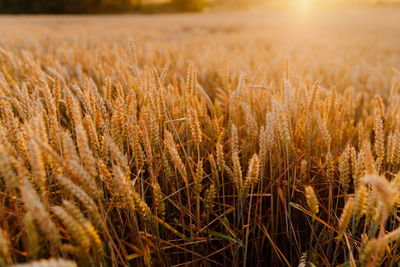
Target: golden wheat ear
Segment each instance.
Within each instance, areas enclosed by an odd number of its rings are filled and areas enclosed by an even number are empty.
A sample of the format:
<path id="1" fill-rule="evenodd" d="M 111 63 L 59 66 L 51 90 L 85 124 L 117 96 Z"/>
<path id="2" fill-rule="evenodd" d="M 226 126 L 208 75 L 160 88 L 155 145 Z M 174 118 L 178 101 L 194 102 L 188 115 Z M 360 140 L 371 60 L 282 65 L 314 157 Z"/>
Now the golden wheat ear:
<path id="1" fill-rule="evenodd" d="M 51 258 L 46 260 L 44 259 L 40 260 L 29 263 L 21 264 L 17 264 L 11 266 L 15 267 L 56 267 L 54 266 L 63 267 L 78 267 L 78 266 L 75 261 L 64 259 L 59 259 Z"/>

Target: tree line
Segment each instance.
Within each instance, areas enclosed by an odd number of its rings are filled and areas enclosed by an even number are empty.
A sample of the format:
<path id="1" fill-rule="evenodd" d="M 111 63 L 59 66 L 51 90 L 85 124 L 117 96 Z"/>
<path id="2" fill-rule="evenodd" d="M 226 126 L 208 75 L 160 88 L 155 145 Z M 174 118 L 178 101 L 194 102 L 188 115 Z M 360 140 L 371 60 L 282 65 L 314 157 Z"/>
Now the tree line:
<path id="1" fill-rule="evenodd" d="M 170 0 L 156 4 L 152 3 L 147 0 L 33 0 L 0 0 L 0 13 L 18 14 L 19 13 L 41 14 L 84 13 L 102 13 L 139 12 L 153 9 L 155 12 L 172 11 L 200 11 L 212 3 L 219 1 L 219 0 Z M 227 1 L 238 2 L 244 0 L 220 0 L 220 2 Z"/>

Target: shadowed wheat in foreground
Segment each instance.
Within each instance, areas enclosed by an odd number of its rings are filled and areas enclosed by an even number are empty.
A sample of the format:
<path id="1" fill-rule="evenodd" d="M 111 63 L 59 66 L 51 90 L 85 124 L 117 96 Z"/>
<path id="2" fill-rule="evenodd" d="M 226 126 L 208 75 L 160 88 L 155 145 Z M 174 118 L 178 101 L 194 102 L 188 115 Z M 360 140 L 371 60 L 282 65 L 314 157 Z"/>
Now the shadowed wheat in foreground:
<path id="1" fill-rule="evenodd" d="M 388 266 L 399 261 L 400 224 L 398 214 L 400 178 L 400 133 L 399 114 L 400 88 L 400 21 L 398 8 L 352 8 L 327 10 L 307 15 L 283 11 L 256 13 L 193 15 L 81 17 L 0 17 L 0 261 L 0 265 L 31 266 L 178 266 L 182 265 L 271 266 L 312 265 Z"/>

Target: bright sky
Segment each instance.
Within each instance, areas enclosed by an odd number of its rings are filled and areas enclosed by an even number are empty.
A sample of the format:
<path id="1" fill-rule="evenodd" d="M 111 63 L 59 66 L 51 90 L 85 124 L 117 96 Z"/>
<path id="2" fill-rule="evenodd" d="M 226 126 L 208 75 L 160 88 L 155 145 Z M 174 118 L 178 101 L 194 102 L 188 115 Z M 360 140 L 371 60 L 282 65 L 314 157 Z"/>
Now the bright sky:
<path id="1" fill-rule="evenodd" d="M 297 8 L 306 9 L 317 6 L 332 6 L 354 4 L 391 4 L 395 3 L 396 4 L 400 4 L 400 0 L 264 0 L 264 3 L 268 5 L 270 4 L 275 5 L 281 6 L 285 6 L 289 5 L 289 6 Z"/>

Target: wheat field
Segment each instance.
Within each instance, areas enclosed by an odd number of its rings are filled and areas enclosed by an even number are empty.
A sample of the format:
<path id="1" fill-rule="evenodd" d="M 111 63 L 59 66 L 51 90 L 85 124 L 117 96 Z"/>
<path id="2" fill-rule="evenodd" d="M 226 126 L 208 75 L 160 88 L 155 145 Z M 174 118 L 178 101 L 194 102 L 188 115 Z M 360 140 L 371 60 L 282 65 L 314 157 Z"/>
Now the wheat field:
<path id="1" fill-rule="evenodd" d="M 349 7 L 316 10 L 312 12 L 279 10 L 210 14 L 93 16 L 1 16 L 0 24 L 0 266 L 329 266 L 395 266 L 400 260 L 399 242 L 400 234 L 400 31 L 400 7 Z"/>

